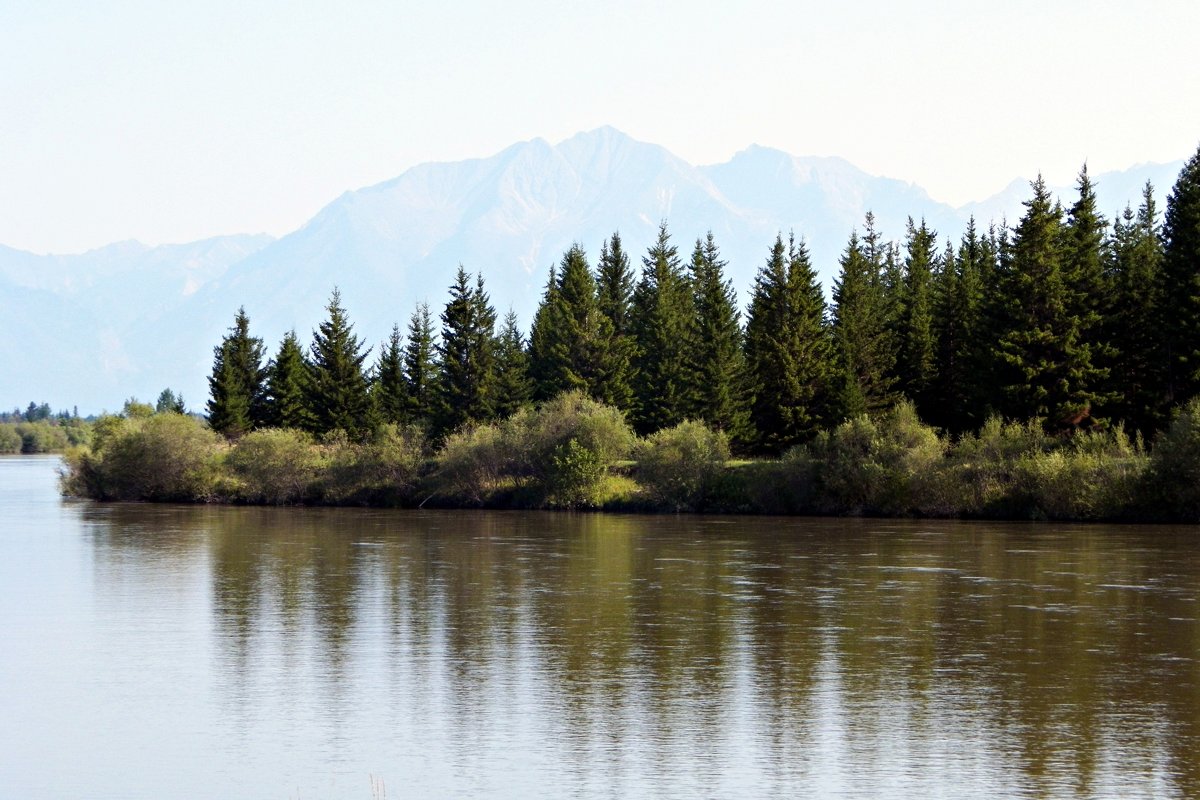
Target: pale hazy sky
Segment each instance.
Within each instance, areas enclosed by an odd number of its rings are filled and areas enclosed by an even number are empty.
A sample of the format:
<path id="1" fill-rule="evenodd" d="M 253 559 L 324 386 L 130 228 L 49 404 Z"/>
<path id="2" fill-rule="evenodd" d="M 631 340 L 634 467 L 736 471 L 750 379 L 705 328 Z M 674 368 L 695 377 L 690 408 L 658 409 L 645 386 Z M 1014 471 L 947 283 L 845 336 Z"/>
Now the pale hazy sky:
<path id="1" fill-rule="evenodd" d="M 132 237 L 154 245 L 238 232 L 289 233 L 341 192 L 391 178 L 417 162 L 488 156 L 516 141 L 541 136 L 553 142 L 607 123 L 696 163 L 721 162 L 753 142 L 801 155 L 840 155 L 869 172 L 919 183 L 937 199 L 959 204 L 998 192 L 1012 178 L 1043 172 L 1051 183 L 1069 184 L 1085 158 L 1094 173 L 1191 156 L 1200 140 L 1199 2 L 959 1 L 955 2 L 624 2 L 577 4 L 560 0 L 443 3 L 171 0 L 71 2 L 0 0 L 0 243 L 37 252 L 73 252 Z"/>

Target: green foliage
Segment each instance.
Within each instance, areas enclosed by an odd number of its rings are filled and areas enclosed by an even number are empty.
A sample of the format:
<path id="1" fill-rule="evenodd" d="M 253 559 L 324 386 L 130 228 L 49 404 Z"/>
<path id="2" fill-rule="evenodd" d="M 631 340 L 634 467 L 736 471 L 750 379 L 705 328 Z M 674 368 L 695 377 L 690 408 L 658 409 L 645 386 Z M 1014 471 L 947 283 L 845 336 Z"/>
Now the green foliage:
<path id="1" fill-rule="evenodd" d="M 1164 243 L 1158 313 L 1162 336 L 1161 350 L 1164 360 L 1162 380 L 1167 404 L 1183 403 L 1200 392 L 1200 148 L 1182 170 L 1168 198 L 1162 232 Z"/>
<path id="2" fill-rule="evenodd" d="M 319 483 L 320 497 L 323 502 L 342 505 L 400 506 L 412 500 L 420 471 L 425 459 L 425 441 L 422 429 L 388 424 L 380 427 L 369 442 L 352 442 L 344 438 L 335 438 L 322 448 L 326 461 Z"/>
<path id="3" fill-rule="evenodd" d="M 169 412 L 145 417 L 103 417 L 97 423 L 93 449 L 75 448 L 66 454 L 67 472 L 64 478 L 64 492 L 102 500 L 200 502 L 214 497 L 217 475 L 217 461 L 224 448 L 220 437 L 194 418 Z"/>
<path id="4" fill-rule="evenodd" d="M 214 350 L 214 364 L 209 380 L 210 398 L 207 404 L 208 421 L 212 429 L 230 438 L 242 435 L 265 421 L 264 386 L 266 371 L 262 364 L 264 353 L 262 339 L 249 335 L 249 320 L 243 308 L 239 308 L 230 332 Z"/>
<path id="5" fill-rule="evenodd" d="M 317 427 L 310 405 L 312 390 L 312 368 L 305 355 L 294 330 L 285 334 L 275 358 L 268 365 L 266 391 L 266 423 L 272 427 L 289 428 L 311 431 Z"/>
<path id="6" fill-rule="evenodd" d="M 803 242 L 790 241 L 787 250 L 778 235 L 767 262 L 757 275 L 749 310 L 746 335 L 746 359 L 753 393 L 752 418 L 758 433 L 759 447 L 765 452 L 779 452 L 813 437 L 825 421 L 835 413 L 832 408 L 836 385 L 834 341 L 824 323 L 825 311 L 824 297 Z"/>
<path id="7" fill-rule="evenodd" d="M 882 263 L 868 254 L 856 233 L 852 233 L 840 263 L 840 273 L 833 285 L 832 331 L 839 367 L 836 386 L 837 398 L 835 402 L 838 416 L 851 417 L 866 413 L 877 413 L 891 406 L 895 400 L 893 371 L 895 356 L 885 318 L 881 279 Z"/>
<path id="8" fill-rule="evenodd" d="M 439 380 L 435 358 L 435 333 L 428 303 L 420 303 L 410 318 L 404 354 L 404 378 L 406 386 L 407 418 L 416 422 L 429 423 L 433 418 L 436 406 L 435 390 Z"/>
<path id="9" fill-rule="evenodd" d="M 525 350 L 523 338 L 518 326 L 516 314 L 510 310 L 504 319 L 502 327 L 496 343 L 496 371 L 494 413 L 501 418 L 506 418 L 531 402 L 533 395 L 533 386 L 530 376 L 529 357 Z"/>
<path id="10" fill-rule="evenodd" d="M 374 407 L 370 395 L 368 378 L 362 367 L 370 352 L 353 332 L 353 327 L 340 303 L 340 293 L 335 287 L 327 306 L 328 318 L 314 331 L 309 405 L 313 413 L 316 430 L 319 434 L 341 429 L 354 439 L 365 438 L 375 427 Z"/>
<path id="11" fill-rule="evenodd" d="M 0 423 L 0 454 L 13 454 L 21 452 L 23 439 L 16 429 L 16 425 L 11 423 Z"/>
<path id="12" fill-rule="evenodd" d="M 660 226 L 657 240 L 643 259 L 643 272 L 632 299 L 632 328 L 638 348 L 633 361 L 634 407 L 631 414 L 635 428 L 642 433 L 648 433 L 683 421 L 694 402 L 691 392 L 695 380 L 690 370 L 688 355 L 694 343 L 693 304 L 691 290 L 664 221 Z"/>
<path id="13" fill-rule="evenodd" d="M 394 325 L 388 340 L 383 344 L 372 387 L 376 410 L 384 423 L 400 424 L 408 420 L 408 405 L 403 370 L 403 361 L 402 340 L 398 325 Z"/>
<path id="14" fill-rule="evenodd" d="M 724 278 L 725 263 L 720 257 L 720 253 L 710 230 L 704 242 L 697 240 L 691 262 L 691 282 L 694 294 L 695 314 L 695 343 L 691 354 L 695 416 L 710 426 L 723 431 L 736 440 L 745 441 L 751 436 L 746 381 L 746 370 L 735 293 L 731 283 Z"/>
<path id="15" fill-rule="evenodd" d="M 635 283 L 635 277 L 618 233 L 614 233 L 610 239 L 603 243 L 596 276 L 597 294 L 597 306 L 601 314 L 610 321 L 611 340 L 607 343 L 608 367 L 598 388 L 597 399 L 628 413 L 633 404 L 633 360 L 637 347 L 634 336 L 632 316 L 633 312 L 632 301 Z"/>
<path id="16" fill-rule="evenodd" d="M 984 278 L 986 253 L 972 216 L 956 253 L 947 245 L 935 279 L 935 332 L 937 343 L 937 363 L 933 402 L 929 404 L 927 420 L 956 434 L 975 428 L 984 420 L 988 388 L 985 379 L 991 344 L 984 341 Z"/>
<path id="17" fill-rule="evenodd" d="M 705 506 L 718 483 L 730 455 L 728 436 L 722 432 L 711 430 L 703 422 L 688 420 L 670 428 L 658 431 L 647 438 L 638 449 L 636 477 L 660 507 L 678 511 L 699 509 Z"/>
<path id="18" fill-rule="evenodd" d="M 435 431 L 439 434 L 448 433 L 466 424 L 478 423 L 492 418 L 494 411 L 495 349 L 494 329 L 495 313 L 483 288 L 481 275 L 473 287 L 465 270 L 460 265 L 454 284 L 450 287 L 451 297 L 441 317 L 443 325 L 438 352 L 440 357 L 436 415 L 434 419 Z"/>
<path id="19" fill-rule="evenodd" d="M 240 501 L 273 505 L 299 504 L 312 501 L 315 497 L 315 485 L 325 463 L 311 436 L 299 430 L 268 428 L 252 432 L 239 439 L 223 462 L 234 480 L 223 486 L 225 492 Z"/>
<path id="20" fill-rule="evenodd" d="M 160 394 L 156 402 L 154 409 L 156 413 L 164 413 L 171 412 L 181 414 L 186 414 L 186 407 L 182 395 L 177 395 L 169 388 L 165 388 Z"/>
<path id="21" fill-rule="evenodd" d="M 69 443 L 67 432 L 62 426 L 52 425 L 44 420 L 30 423 L 20 423 L 15 426 L 15 432 L 20 438 L 20 452 L 24 454 L 35 454 L 61 452 L 67 448 Z"/>
<path id="22" fill-rule="evenodd" d="M 1200 398 L 1194 398 L 1183 407 L 1167 429 L 1160 434 L 1153 444 L 1147 476 L 1148 482 L 1143 492 L 1151 504 L 1150 513 L 1190 522 L 1200 521 Z"/>
<path id="23" fill-rule="evenodd" d="M 918 228 L 909 218 L 905 248 L 904 274 L 900 297 L 898 374 L 900 389 L 923 411 L 927 411 L 933 404 L 932 390 L 936 379 L 936 363 L 937 342 L 935 337 L 933 276 L 935 263 L 936 233 L 927 227 L 923 219 Z"/>

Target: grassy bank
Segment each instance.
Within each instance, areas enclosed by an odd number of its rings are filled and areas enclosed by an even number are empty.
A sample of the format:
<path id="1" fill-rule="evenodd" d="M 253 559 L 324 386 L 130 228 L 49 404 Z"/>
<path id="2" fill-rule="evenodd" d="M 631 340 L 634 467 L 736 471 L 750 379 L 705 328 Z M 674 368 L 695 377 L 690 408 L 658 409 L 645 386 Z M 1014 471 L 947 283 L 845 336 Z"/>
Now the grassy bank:
<path id="1" fill-rule="evenodd" d="M 465 428 L 434 447 L 419 428 L 382 427 L 371 439 L 355 442 L 337 434 L 318 440 L 299 430 L 260 429 L 230 443 L 193 418 L 169 412 L 139 417 L 107 416 L 95 423 L 91 442 L 67 450 L 63 492 L 102 500 L 234 503 L 580 509 L 1081 520 L 1200 521 L 1200 402 L 1190 403 L 1148 451 L 1118 429 L 1052 438 L 1035 425 L 989 421 L 980 432 L 952 441 L 919 421 L 911 406 L 902 405 L 881 418 L 857 417 L 776 460 L 732 461 L 725 436 L 690 421 L 639 440 L 617 411 L 572 392 L 498 423 Z"/>

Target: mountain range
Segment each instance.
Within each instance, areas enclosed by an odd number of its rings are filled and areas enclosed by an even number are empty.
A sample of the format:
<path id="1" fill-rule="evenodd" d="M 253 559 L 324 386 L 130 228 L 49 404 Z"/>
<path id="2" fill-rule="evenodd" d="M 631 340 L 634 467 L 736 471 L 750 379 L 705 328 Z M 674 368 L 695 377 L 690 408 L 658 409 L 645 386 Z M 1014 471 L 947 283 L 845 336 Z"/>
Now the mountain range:
<path id="1" fill-rule="evenodd" d="M 136 242 L 118 243 L 77 255 L 38 255 L 0 246 L 0 403 L 48 402 L 55 408 L 79 407 L 81 413 L 119 409 L 128 396 L 152 401 L 165 386 L 181 392 L 191 408 L 203 408 L 213 350 L 241 305 L 271 352 L 289 328 L 306 340 L 323 316 L 330 292 L 336 285 L 360 336 L 375 345 L 397 322 L 403 329 L 417 302 L 426 301 L 439 313 L 458 265 L 480 273 L 500 315 L 512 308 L 527 326 L 552 266 L 572 243 L 581 242 L 594 262 L 603 241 L 617 230 L 636 264 L 665 219 L 682 258 L 688 258 L 695 240 L 711 229 L 728 263 L 727 271 L 743 302 L 777 232 L 803 237 L 827 288 L 849 234 L 871 210 L 884 237 L 902 240 L 907 217 L 922 218 L 944 238 L 958 239 L 968 219 L 1016 221 L 1029 194 L 1029 180 L 1016 179 L 993 197 L 958 208 L 937 202 L 916 184 L 867 174 L 839 157 L 799 157 L 755 144 L 719 165 L 694 166 L 657 145 L 641 142 L 611 128 L 599 128 L 553 145 L 540 138 L 516 144 L 489 158 L 419 165 L 384 183 L 342 194 L 296 231 L 277 239 L 264 235 L 225 236 L 187 244 L 149 247 Z M 1112 216 L 1129 202 L 1136 206 L 1145 181 L 1154 183 L 1160 206 L 1182 167 L 1183 160 L 1093 176 L 1101 209 Z M 1073 187 L 1054 188 L 1066 205 L 1074 199 Z"/>

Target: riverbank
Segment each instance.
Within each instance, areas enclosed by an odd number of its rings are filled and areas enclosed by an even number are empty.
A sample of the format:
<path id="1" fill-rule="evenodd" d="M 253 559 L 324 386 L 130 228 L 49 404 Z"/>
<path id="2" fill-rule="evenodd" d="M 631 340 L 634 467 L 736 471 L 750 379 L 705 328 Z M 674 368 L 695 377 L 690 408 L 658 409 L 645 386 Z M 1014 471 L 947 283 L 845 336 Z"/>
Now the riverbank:
<path id="1" fill-rule="evenodd" d="M 229 443 L 193 417 L 170 413 L 141 417 L 108 416 L 95 423 L 92 443 L 66 451 L 63 493 L 100 500 L 287 505 L 358 505 L 392 507 L 579 509 L 614 511 L 846 515 L 994 519 L 1200 521 L 1200 403 L 1189 404 L 1149 450 L 1118 429 L 1049 437 L 1037 425 L 989 421 L 979 432 L 952 441 L 920 422 L 910 405 L 902 405 L 880 418 L 855 418 L 774 460 L 731 460 L 726 437 L 691 421 L 640 439 L 633 434 L 618 411 L 573 392 L 499 422 L 464 429 L 435 447 L 418 427 L 385 426 L 364 442 L 334 434 L 320 440 L 291 428 L 258 430 Z"/>

